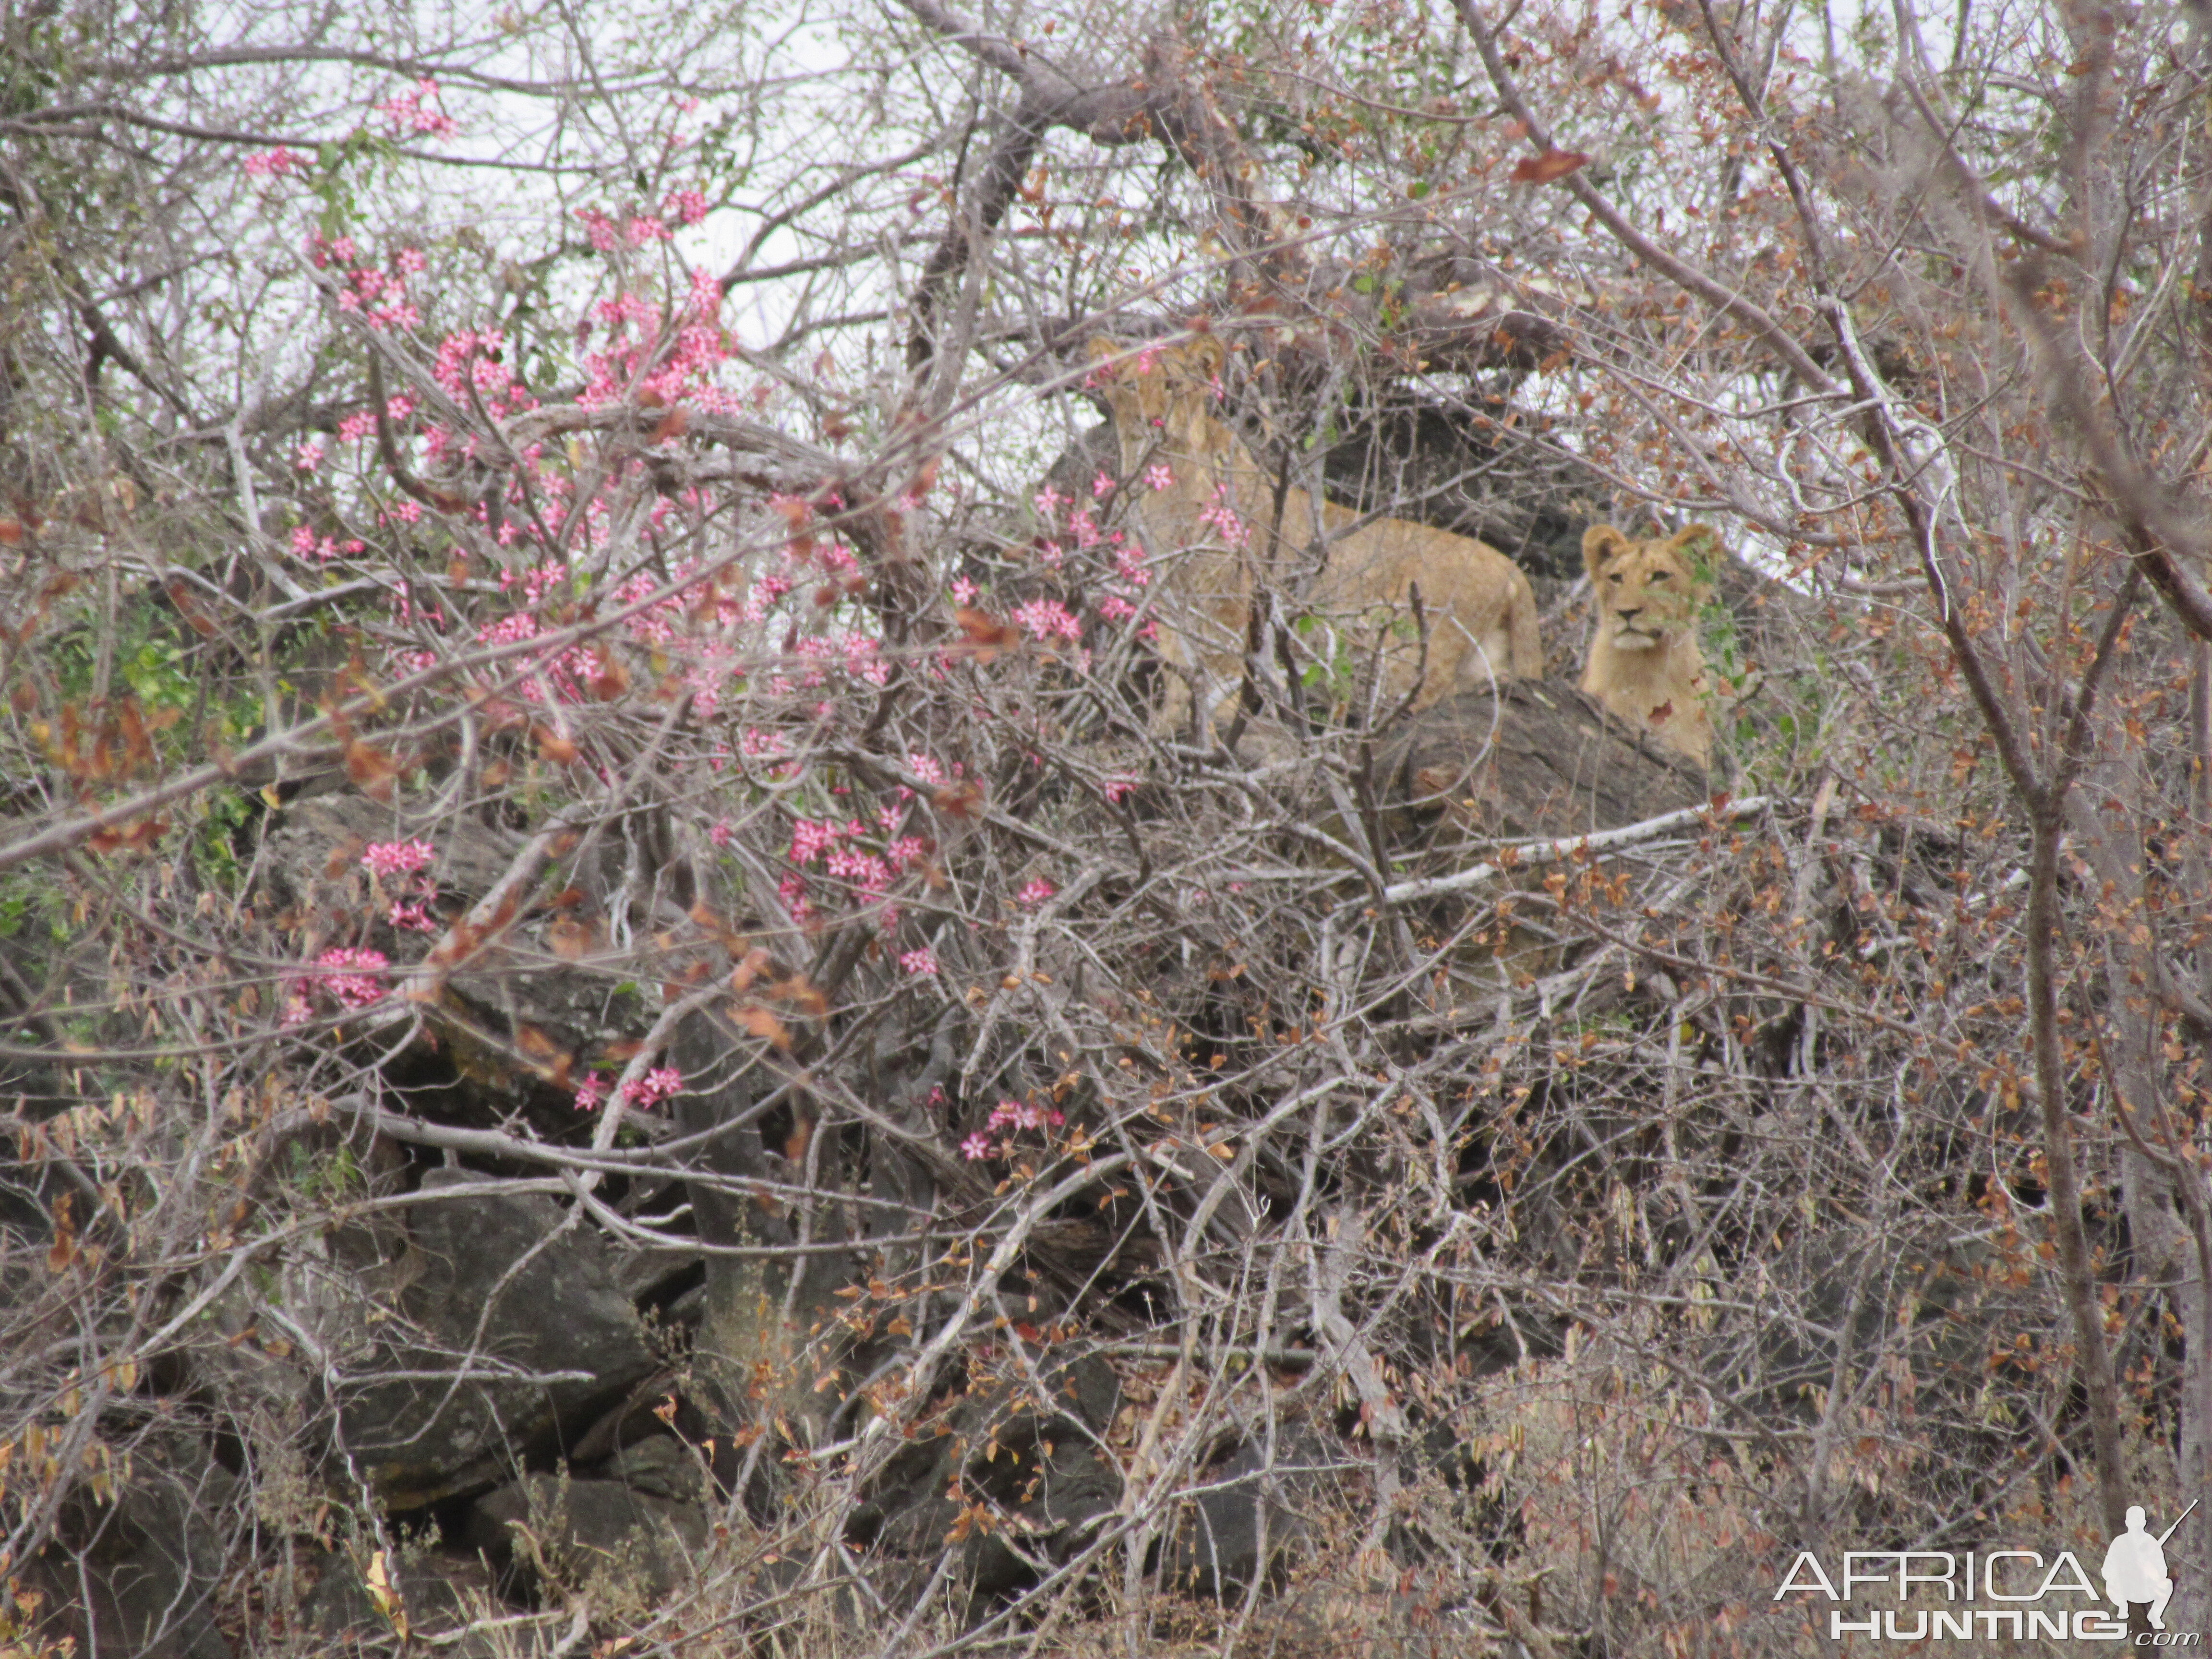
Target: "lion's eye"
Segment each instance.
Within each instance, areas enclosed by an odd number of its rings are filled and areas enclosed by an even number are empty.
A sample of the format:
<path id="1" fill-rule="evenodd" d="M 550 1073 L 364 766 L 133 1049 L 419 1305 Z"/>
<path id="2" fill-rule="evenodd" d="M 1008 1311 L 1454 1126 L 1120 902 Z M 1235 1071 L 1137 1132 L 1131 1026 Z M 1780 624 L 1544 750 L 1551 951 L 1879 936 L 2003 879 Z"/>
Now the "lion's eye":
<path id="1" fill-rule="evenodd" d="M 1608 579 L 1613 583 L 1619 586 L 1625 579 L 1623 574 L 1620 573 L 1613 573 Z"/>
<path id="2" fill-rule="evenodd" d="M 1650 580 L 1659 582 L 1662 582 L 1670 579 L 1670 573 L 1663 569 L 1650 572 Z"/>

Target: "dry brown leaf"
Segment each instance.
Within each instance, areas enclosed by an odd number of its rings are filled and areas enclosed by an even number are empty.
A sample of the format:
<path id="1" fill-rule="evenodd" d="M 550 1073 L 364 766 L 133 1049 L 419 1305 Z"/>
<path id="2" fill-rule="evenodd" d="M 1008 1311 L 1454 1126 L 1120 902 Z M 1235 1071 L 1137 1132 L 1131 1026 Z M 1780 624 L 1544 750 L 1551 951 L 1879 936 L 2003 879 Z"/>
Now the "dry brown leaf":
<path id="1" fill-rule="evenodd" d="M 599 668 L 588 681 L 590 691 L 599 701 L 611 702 L 620 696 L 629 687 L 631 677 L 629 669 L 609 650 L 604 650 L 598 658 Z"/>
<path id="2" fill-rule="evenodd" d="M 803 974 L 794 974 L 789 978 L 774 984 L 770 988 L 773 994 L 789 1003 L 801 1012 L 816 1018 L 825 1018 L 829 1011 L 827 996 L 810 982 Z"/>
<path id="3" fill-rule="evenodd" d="M 556 957 L 567 961 L 577 961 L 592 953 L 599 944 L 599 929 L 595 922 L 562 916 L 556 919 L 547 928 L 546 936 L 549 947 Z"/>
<path id="4" fill-rule="evenodd" d="M 1513 167 L 1511 176 L 1515 182 L 1534 185 L 1543 185 L 1565 178 L 1587 164 L 1591 158 L 1583 152 L 1550 149 L 1534 157 L 1522 160 Z"/>
<path id="5" fill-rule="evenodd" d="M 954 618 L 963 637 L 952 647 L 955 654 L 970 657 L 980 665 L 990 665 L 1002 651 L 1011 649 L 1019 643 L 1019 630 L 988 611 L 975 607 L 961 606 L 955 608 Z"/>
<path id="6" fill-rule="evenodd" d="M 580 758 L 580 751 L 574 742 L 548 727 L 540 725 L 532 726 L 532 734 L 541 756 L 553 764 L 565 766 L 575 763 Z"/>
<path id="7" fill-rule="evenodd" d="M 790 1046 L 790 1036 L 787 1030 L 774 1013 L 756 1005 L 738 1011 L 738 1018 L 744 1028 L 750 1035 L 770 1043 L 777 1048 L 787 1050 Z"/>
<path id="8" fill-rule="evenodd" d="M 983 802 L 983 792 L 979 783 L 972 779 L 965 779 L 933 792 L 932 799 L 938 810 L 955 817 L 973 818 L 980 816 Z"/>
<path id="9" fill-rule="evenodd" d="M 394 758 L 387 752 L 359 738 L 348 744 L 345 753 L 346 769 L 350 781 L 372 799 L 384 804 L 392 799 L 398 769 Z"/>

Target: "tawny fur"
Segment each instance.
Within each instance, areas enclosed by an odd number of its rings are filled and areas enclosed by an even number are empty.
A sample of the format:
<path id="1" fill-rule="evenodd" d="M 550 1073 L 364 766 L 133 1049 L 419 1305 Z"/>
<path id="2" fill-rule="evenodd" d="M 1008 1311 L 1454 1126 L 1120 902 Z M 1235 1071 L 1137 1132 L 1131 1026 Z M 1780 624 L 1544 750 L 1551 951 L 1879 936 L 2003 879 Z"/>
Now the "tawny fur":
<path id="1" fill-rule="evenodd" d="M 1697 636 L 1698 613 L 1711 592 L 1684 550 L 1715 532 L 1696 524 L 1666 539 L 1633 541 L 1609 524 L 1587 531 L 1583 550 L 1600 617 L 1579 684 L 1620 718 L 1703 766 L 1710 764 L 1711 743 L 1707 677 Z"/>
<path id="2" fill-rule="evenodd" d="M 1352 658 L 1364 667 L 1380 641 L 1379 708 L 1393 708 L 1412 691 L 1414 709 L 1495 680 L 1540 677 L 1543 663 L 1533 589 L 1512 561 L 1479 541 L 1404 520 L 1369 520 L 1293 484 L 1286 490 L 1278 527 L 1274 483 L 1209 404 L 1224 354 L 1214 339 L 1141 352 L 1103 338 L 1091 342 L 1098 384 L 1114 413 L 1124 482 L 1154 565 L 1162 653 L 1176 670 L 1155 726 L 1172 731 L 1188 720 L 1193 684 L 1216 720 L 1227 717 L 1226 700 L 1241 686 L 1255 584 L 1279 588 L 1301 610 L 1341 630 Z M 1154 490 L 1144 473 L 1164 464 L 1173 475 L 1168 488 Z M 1320 572 L 1301 586 L 1317 539 L 1327 548 Z M 1410 599 L 1418 586 L 1426 653 Z"/>

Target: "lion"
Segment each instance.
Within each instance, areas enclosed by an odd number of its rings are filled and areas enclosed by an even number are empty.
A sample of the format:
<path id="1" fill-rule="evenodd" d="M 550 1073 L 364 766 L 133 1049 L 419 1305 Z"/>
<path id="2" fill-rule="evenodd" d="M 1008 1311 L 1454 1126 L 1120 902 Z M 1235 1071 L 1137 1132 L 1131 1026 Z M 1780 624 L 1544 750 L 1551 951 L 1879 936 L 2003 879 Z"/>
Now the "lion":
<path id="1" fill-rule="evenodd" d="M 1543 662 L 1533 588 L 1510 559 L 1479 541 L 1400 519 L 1367 519 L 1293 483 L 1285 491 L 1278 517 L 1276 487 L 1235 432 L 1207 406 L 1225 357 L 1220 342 L 1208 336 L 1183 345 L 1136 350 L 1106 337 L 1091 341 L 1094 377 L 1114 415 L 1125 489 L 1134 496 L 1133 516 L 1158 566 L 1161 650 L 1174 670 L 1155 729 L 1172 732 L 1188 720 L 1194 695 L 1215 720 L 1242 684 L 1255 583 L 1282 582 L 1308 614 L 1345 632 L 1346 655 L 1358 668 L 1379 648 L 1378 707 L 1424 708 L 1444 697 L 1497 681 L 1541 676 Z M 1300 588 L 1296 579 L 1315 543 L 1325 548 L 1321 570 Z"/>
<path id="2" fill-rule="evenodd" d="M 1600 616 L 1579 685 L 1622 719 L 1702 766 L 1710 765 L 1712 732 L 1708 711 L 1708 684 L 1697 635 L 1698 611 L 1711 596 L 1711 587 L 1685 552 L 1692 544 L 1716 533 L 1705 525 L 1692 525 L 1669 538 L 1633 541 L 1612 525 L 1599 525 L 1586 532 L 1583 550 Z"/>

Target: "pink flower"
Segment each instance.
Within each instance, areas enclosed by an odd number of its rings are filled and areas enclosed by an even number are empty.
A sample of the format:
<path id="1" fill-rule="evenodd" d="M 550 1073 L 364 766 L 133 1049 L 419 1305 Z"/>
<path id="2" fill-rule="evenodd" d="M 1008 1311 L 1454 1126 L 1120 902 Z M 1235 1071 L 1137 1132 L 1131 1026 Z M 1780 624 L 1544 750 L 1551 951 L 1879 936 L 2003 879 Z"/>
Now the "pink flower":
<path id="1" fill-rule="evenodd" d="M 1036 638 L 1047 641 L 1057 636 L 1072 644 L 1081 641 L 1082 624 L 1059 600 L 1040 598 L 1014 608 L 1013 618 Z"/>
<path id="2" fill-rule="evenodd" d="M 1126 599 L 1118 595 L 1109 593 L 1101 597 L 1097 608 L 1102 618 L 1109 623 L 1119 623 L 1136 615 L 1136 608 Z"/>
<path id="3" fill-rule="evenodd" d="M 1054 896 L 1057 890 L 1052 883 L 1044 878 L 1039 876 L 1024 886 L 1016 895 L 1017 902 L 1025 906 L 1032 906 L 1042 903 Z"/>
<path id="4" fill-rule="evenodd" d="M 435 854 L 431 843 L 418 839 L 403 842 L 372 843 L 364 850 L 360 861 L 374 875 L 386 879 L 427 870 Z"/>
<path id="5" fill-rule="evenodd" d="M 709 839 L 713 845 L 719 848 L 726 848 L 731 845 L 734 838 L 733 828 L 726 818 L 717 822 L 708 831 Z"/>
<path id="6" fill-rule="evenodd" d="M 325 458 L 325 447 L 321 440 L 317 438 L 307 441 L 299 445 L 295 453 L 294 464 L 296 469 L 303 472 L 312 472 L 318 468 Z"/>
<path id="7" fill-rule="evenodd" d="M 607 1085 L 604 1078 L 595 1073 L 590 1073 L 574 1087 L 574 1108 L 580 1112 L 596 1110 L 606 1097 Z"/>
<path id="8" fill-rule="evenodd" d="M 1112 476 L 1102 470 L 1095 477 L 1091 489 L 1095 499 L 1102 499 L 1112 493 L 1115 487 L 1115 481 Z"/>
<path id="9" fill-rule="evenodd" d="M 280 178 L 307 169 L 307 159 L 282 145 L 271 149 L 250 155 L 243 161 L 244 171 L 248 178 Z"/>
<path id="10" fill-rule="evenodd" d="M 1174 483 L 1173 469 L 1166 462 L 1156 462 L 1147 468 L 1144 476 L 1146 484 L 1155 492 L 1163 491 L 1171 488 Z"/>
<path id="11" fill-rule="evenodd" d="M 605 215 L 594 210 L 579 210 L 578 216 L 584 222 L 591 245 L 594 250 L 602 252 L 611 252 L 617 246 L 617 234 L 612 221 Z"/>
<path id="12" fill-rule="evenodd" d="M 787 906 L 794 922 L 805 924 L 813 915 L 812 906 L 807 897 L 805 880 L 794 873 L 787 873 L 779 881 L 778 896 Z"/>
<path id="13" fill-rule="evenodd" d="M 903 970 L 911 975 L 922 976 L 938 975 L 939 965 L 932 949 L 925 946 L 910 951 L 900 956 L 899 962 Z"/>
<path id="14" fill-rule="evenodd" d="M 398 94 L 375 107 L 386 117 L 395 133 L 449 137 L 458 131 L 456 122 L 433 106 L 440 94 L 435 81 L 424 77 L 411 92 Z"/>
<path id="15" fill-rule="evenodd" d="M 387 988 L 379 981 L 389 968 L 389 959 L 375 950 L 341 947 L 325 951 L 312 966 L 318 971 L 304 975 L 300 982 L 301 993 L 319 988 L 327 992 L 348 1010 L 361 1008 L 382 999 Z"/>
<path id="16" fill-rule="evenodd" d="M 440 931 L 440 924 L 429 913 L 425 901 L 419 899 L 408 899 L 394 902 L 388 912 L 388 922 L 398 931 L 434 933 Z"/>
<path id="17" fill-rule="evenodd" d="M 741 754 L 749 758 L 772 758 L 782 757 L 788 752 L 789 743 L 787 736 L 780 732 L 748 726 L 741 733 L 739 749 Z"/>
<path id="18" fill-rule="evenodd" d="M 1127 776 L 1118 776 L 1108 781 L 1103 787 L 1103 791 L 1109 801 L 1118 804 L 1139 787 L 1139 780 Z"/>
<path id="19" fill-rule="evenodd" d="M 373 411 L 359 411 L 344 418 L 339 424 L 338 434 L 342 441 L 357 442 L 368 437 L 374 430 L 375 416 Z"/>
<path id="20" fill-rule="evenodd" d="M 827 820 L 818 823 L 801 819 L 794 824 L 790 857 L 795 864 L 806 865 L 833 849 L 844 833 L 842 827 Z"/>
<path id="21" fill-rule="evenodd" d="M 663 1066 L 652 1069 L 635 1085 L 625 1086 L 623 1099 L 626 1105 L 635 1109 L 647 1109 L 660 1101 L 670 1098 L 684 1090 L 684 1080 L 681 1072 L 673 1067 Z"/>
<path id="22" fill-rule="evenodd" d="M 1228 485 L 1217 486 L 1212 504 L 1198 514 L 1199 520 L 1217 529 L 1224 543 L 1231 548 L 1242 547 L 1248 539 L 1249 532 L 1230 500 Z"/>
<path id="23" fill-rule="evenodd" d="M 950 592 L 955 602 L 962 605 L 971 605 L 977 596 L 979 590 L 975 583 L 963 576 L 957 579 L 950 585 Z"/>
<path id="24" fill-rule="evenodd" d="M 1062 1126 L 1065 1121 L 1064 1115 L 1056 1109 L 1003 1098 L 988 1120 L 987 1128 L 992 1130 L 1006 1128 L 1038 1130 Z"/>
<path id="25" fill-rule="evenodd" d="M 830 852 L 827 862 L 828 872 L 834 878 L 854 884 L 866 892 L 880 892 L 889 886 L 891 874 L 882 860 L 873 854 L 850 848 L 843 848 Z"/>
<path id="26" fill-rule="evenodd" d="M 960 1148 L 963 1157 L 968 1161 L 978 1161 L 992 1156 L 990 1139 L 985 1133 L 979 1131 L 971 1133 L 962 1141 Z"/>
<path id="27" fill-rule="evenodd" d="M 673 193 L 669 199 L 665 210 L 685 226 L 696 225 L 703 220 L 708 210 L 708 202 L 703 192 L 696 189 L 685 189 Z"/>
<path id="28" fill-rule="evenodd" d="M 932 1091 L 923 1103 L 927 1109 L 941 1109 L 948 1103 L 948 1097 L 942 1083 L 933 1085 Z"/>
<path id="29" fill-rule="evenodd" d="M 635 216 L 629 220 L 625 228 L 626 238 L 633 246 L 642 246 L 650 243 L 669 240 L 671 234 L 665 222 L 655 216 Z"/>

